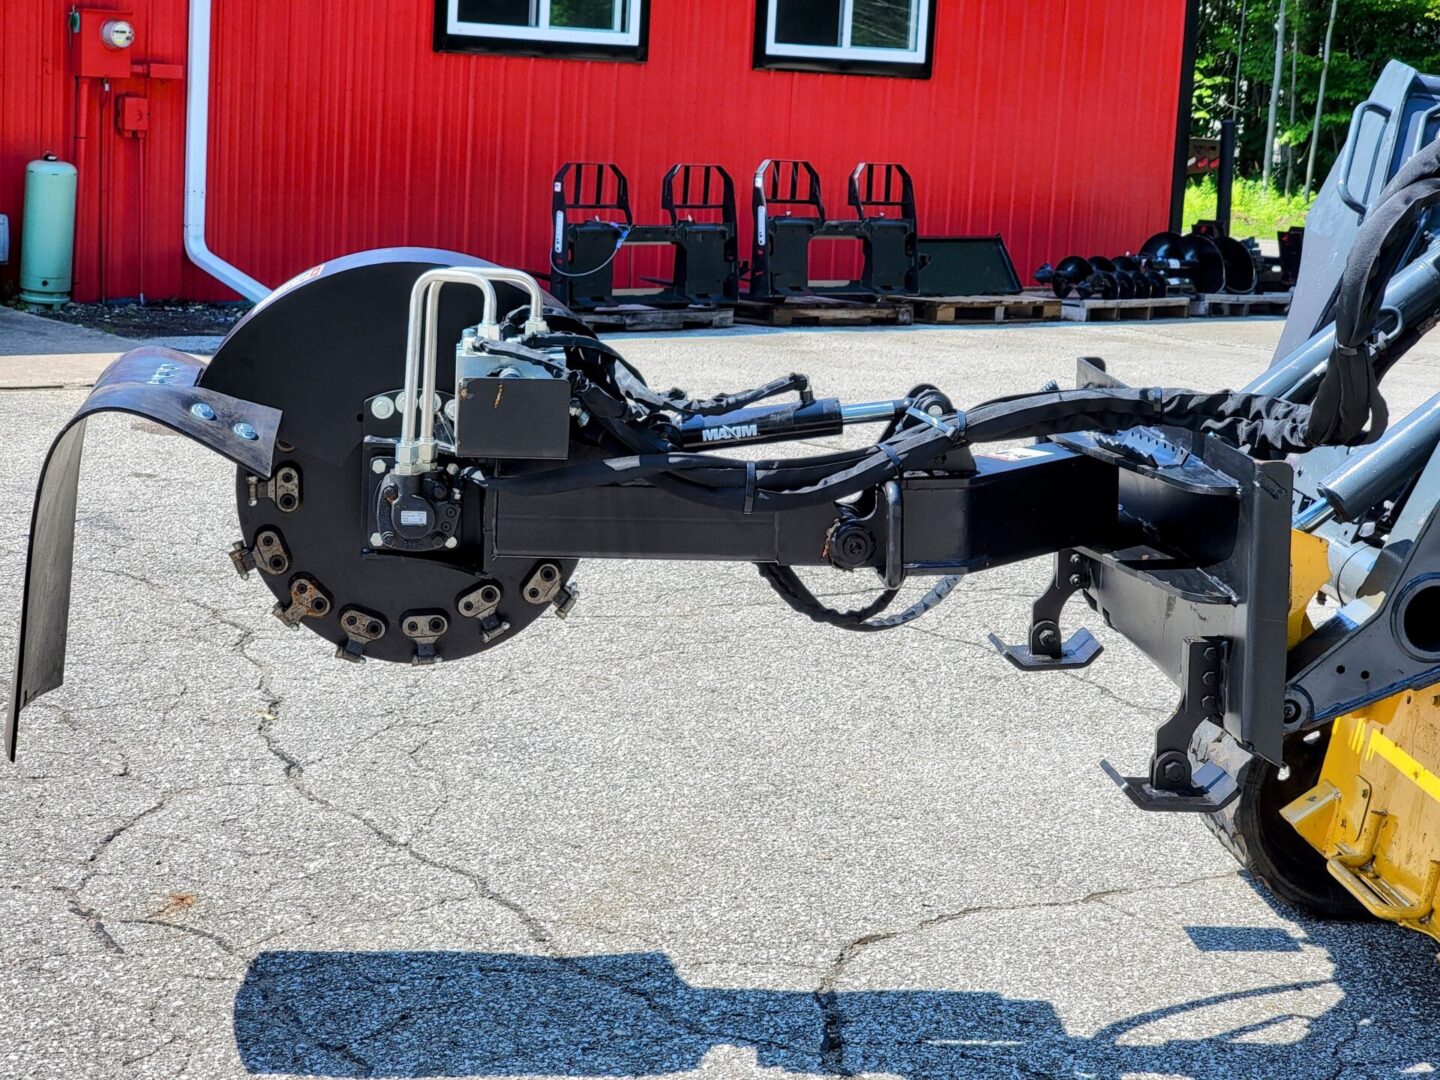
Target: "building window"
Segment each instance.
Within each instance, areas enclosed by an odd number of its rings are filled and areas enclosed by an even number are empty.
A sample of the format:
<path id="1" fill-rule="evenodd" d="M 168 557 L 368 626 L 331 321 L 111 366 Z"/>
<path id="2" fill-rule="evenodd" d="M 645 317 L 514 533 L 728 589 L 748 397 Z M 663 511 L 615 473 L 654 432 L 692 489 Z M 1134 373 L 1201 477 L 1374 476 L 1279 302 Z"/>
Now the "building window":
<path id="1" fill-rule="evenodd" d="M 647 28 L 646 0 L 436 0 L 434 48 L 438 51 L 484 52 L 596 59 L 644 60 Z"/>
<path id="2" fill-rule="evenodd" d="M 755 67 L 923 77 L 930 77 L 934 0 L 757 0 Z"/>

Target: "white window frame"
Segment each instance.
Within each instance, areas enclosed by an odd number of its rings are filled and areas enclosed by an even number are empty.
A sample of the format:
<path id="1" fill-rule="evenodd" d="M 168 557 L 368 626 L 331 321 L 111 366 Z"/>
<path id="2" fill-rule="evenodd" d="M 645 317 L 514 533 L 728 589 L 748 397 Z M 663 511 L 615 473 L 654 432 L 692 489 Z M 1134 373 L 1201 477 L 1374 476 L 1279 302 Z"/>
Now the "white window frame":
<path id="1" fill-rule="evenodd" d="M 641 40 L 641 17 L 644 0 L 614 0 L 615 19 L 613 29 L 605 30 L 590 28 L 550 27 L 551 0 L 530 0 L 532 25 L 522 26 L 461 20 L 458 15 L 459 0 L 447 0 L 447 32 L 453 36 L 638 48 Z"/>
<path id="2" fill-rule="evenodd" d="M 840 25 L 842 42 L 837 47 L 776 42 L 777 0 L 766 0 L 767 17 L 765 48 L 767 56 L 837 61 L 860 61 L 873 63 L 923 65 L 927 60 L 930 6 L 935 0 L 910 0 L 914 44 L 908 50 L 851 45 L 850 41 L 853 30 L 854 0 L 841 0 Z"/>

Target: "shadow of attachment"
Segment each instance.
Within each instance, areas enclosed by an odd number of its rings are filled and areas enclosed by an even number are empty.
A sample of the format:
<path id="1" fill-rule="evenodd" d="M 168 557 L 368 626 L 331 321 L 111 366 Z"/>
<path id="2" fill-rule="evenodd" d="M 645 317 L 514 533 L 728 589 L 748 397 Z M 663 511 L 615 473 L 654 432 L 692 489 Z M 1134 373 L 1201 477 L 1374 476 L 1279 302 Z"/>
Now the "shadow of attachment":
<path id="1" fill-rule="evenodd" d="M 722 1044 L 754 1048 L 758 1066 L 814 1075 L 885 1073 L 915 1079 L 1000 1076 L 1119 1075 L 1130 1072 L 1180 1073 L 1192 1077 L 1295 1075 L 1295 1046 L 1203 1039 L 1144 1045 L 1123 1045 L 1124 1034 L 1178 1012 L 1327 985 L 1328 980 L 1270 986 L 1155 1010 L 1080 1039 L 1069 1035 L 1049 1002 L 1009 999 L 995 993 L 897 990 L 814 993 L 747 989 L 701 989 L 681 981 L 665 954 L 643 953 L 564 958 L 469 952 L 294 952 L 263 952 L 253 960 L 237 993 L 233 1023 L 241 1061 L 250 1073 L 353 1077 L 426 1077 L 479 1075 L 642 1076 L 695 1070 L 709 1051 Z"/>

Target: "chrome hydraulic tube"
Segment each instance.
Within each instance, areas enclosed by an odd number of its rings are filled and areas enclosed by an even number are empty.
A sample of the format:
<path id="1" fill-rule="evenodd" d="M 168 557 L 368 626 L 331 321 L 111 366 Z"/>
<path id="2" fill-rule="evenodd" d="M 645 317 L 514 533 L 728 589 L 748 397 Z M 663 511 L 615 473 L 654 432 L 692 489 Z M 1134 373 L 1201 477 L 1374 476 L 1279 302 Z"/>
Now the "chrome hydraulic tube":
<path id="1" fill-rule="evenodd" d="M 404 385 L 402 396 L 402 431 L 396 450 L 395 472 L 405 476 L 427 471 L 435 462 L 434 413 L 438 359 L 438 317 L 441 286 L 448 283 L 466 284 L 480 289 L 484 296 L 484 313 L 475 336 L 493 341 L 499 338 L 498 298 L 493 282 L 506 282 L 527 290 L 531 311 L 524 325 L 525 335 L 549 331 L 543 316 L 544 295 L 535 279 L 523 272 L 497 267 L 453 267 L 428 270 L 417 278 L 411 292 Z"/>

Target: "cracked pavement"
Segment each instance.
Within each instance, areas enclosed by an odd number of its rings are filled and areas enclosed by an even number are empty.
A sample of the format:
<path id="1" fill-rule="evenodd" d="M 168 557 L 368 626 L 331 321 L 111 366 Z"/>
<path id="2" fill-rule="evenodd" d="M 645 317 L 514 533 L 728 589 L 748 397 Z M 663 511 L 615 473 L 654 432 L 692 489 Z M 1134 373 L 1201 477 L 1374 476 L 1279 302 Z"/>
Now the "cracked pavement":
<path id="1" fill-rule="evenodd" d="M 547 617 L 505 648 L 434 670 L 338 663 L 320 639 L 279 626 L 264 588 L 231 572 L 233 475 L 223 461 L 153 426 L 110 415 L 92 421 L 82 484 L 67 682 L 25 714 L 18 764 L 0 766 L 0 1012 L 8 1020 L 0 1077 L 467 1076 L 896 1076 L 914 1080 L 971 1077 L 1351 1077 L 1424 1075 L 1440 1064 L 1440 980 L 1430 939 L 1376 923 L 1325 924 L 1272 905 L 1196 820 L 1136 812 L 1096 767 L 1101 756 L 1137 768 L 1175 693 L 1127 644 L 1071 607 L 1108 650 L 1084 672 L 1022 676 L 992 652 L 985 635 L 1017 636 L 1048 569 L 1042 560 L 976 575 L 920 622 L 882 635 L 845 635 L 791 613 L 748 566 L 582 562 L 580 604 L 566 623 Z M 1280 322 L 1191 320 L 1172 323 L 702 334 L 614 340 L 654 383 L 708 393 L 807 370 L 820 393 L 867 401 L 931 380 L 965 403 L 1073 377 L 1074 356 L 1103 355 L 1126 381 L 1207 387 L 1242 385 L 1267 362 Z M 85 391 L 37 388 L 0 394 L 10 468 L 0 477 L 0 653 L 12 657 L 29 503 L 45 446 Z M 1386 383 L 1397 414 L 1430 396 L 1439 347 L 1403 359 Z M 869 582 L 834 574 L 823 591 L 853 604 Z"/>

